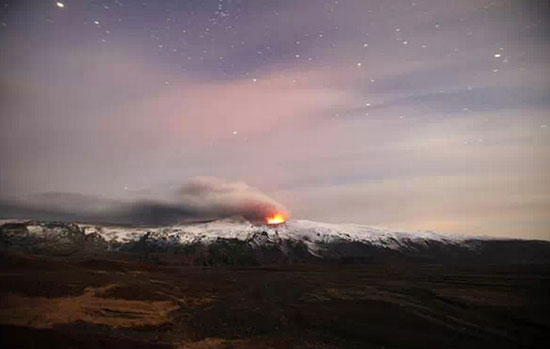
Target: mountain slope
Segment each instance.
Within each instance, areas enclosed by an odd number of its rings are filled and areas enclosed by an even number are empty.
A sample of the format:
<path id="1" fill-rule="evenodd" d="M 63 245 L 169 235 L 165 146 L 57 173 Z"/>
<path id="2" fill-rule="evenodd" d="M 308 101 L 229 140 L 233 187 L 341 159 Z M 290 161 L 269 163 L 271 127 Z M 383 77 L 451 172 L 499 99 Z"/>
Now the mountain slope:
<path id="1" fill-rule="evenodd" d="M 167 263 L 188 264 L 253 264 L 310 261 L 353 263 L 404 261 L 447 263 L 486 263 L 509 264 L 542 263 L 550 262 L 550 243 L 545 241 L 489 238 L 442 234 L 435 232 L 410 232 L 353 224 L 332 224 L 301 220 L 291 220 L 283 224 L 271 226 L 253 223 L 238 217 L 209 222 L 161 227 L 126 227 L 118 226 L 6 220 L 0 223 L 0 249 L 11 251 L 55 254 L 96 253 L 112 253 L 119 252 L 149 256 L 154 255 L 156 260 Z"/>

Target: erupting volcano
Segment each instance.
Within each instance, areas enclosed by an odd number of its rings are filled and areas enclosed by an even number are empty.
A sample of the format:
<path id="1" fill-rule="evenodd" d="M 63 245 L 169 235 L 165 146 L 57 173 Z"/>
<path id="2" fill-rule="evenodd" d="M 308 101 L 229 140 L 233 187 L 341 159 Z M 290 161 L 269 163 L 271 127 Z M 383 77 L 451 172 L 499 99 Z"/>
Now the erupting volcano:
<path id="1" fill-rule="evenodd" d="M 284 215 L 280 213 L 276 213 L 266 218 L 267 224 L 272 225 L 284 223 L 286 219 Z"/>

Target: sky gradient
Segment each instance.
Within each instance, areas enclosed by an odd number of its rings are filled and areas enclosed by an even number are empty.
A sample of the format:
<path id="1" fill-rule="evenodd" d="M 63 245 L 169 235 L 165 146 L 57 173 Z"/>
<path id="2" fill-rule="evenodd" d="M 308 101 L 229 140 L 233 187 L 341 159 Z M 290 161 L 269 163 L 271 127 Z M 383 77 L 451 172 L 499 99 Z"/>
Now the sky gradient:
<path id="1" fill-rule="evenodd" d="M 243 1 L 233 0 L 169 1 L 20 1 L 0 2 L 0 199 L 10 203 L 40 201 L 55 208 L 57 201 L 44 202 L 44 195 L 73 195 L 125 202 L 148 200 L 170 201 L 195 177 L 217 177 L 219 181 L 238 184 L 285 206 L 294 218 L 501 236 L 550 239 L 550 58 L 549 5 L 539 1 L 349 1 Z"/>

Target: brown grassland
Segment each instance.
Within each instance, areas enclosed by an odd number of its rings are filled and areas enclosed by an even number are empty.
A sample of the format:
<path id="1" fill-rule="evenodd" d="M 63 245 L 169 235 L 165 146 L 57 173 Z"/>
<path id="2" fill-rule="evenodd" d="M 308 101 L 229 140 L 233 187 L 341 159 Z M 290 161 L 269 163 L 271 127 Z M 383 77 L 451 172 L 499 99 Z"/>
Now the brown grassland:
<path id="1" fill-rule="evenodd" d="M 88 348 L 111 347 L 136 348 L 159 347 L 200 348 L 355 348 L 543 347 L 550 332 L 550 275 L 548 266 L 448 266 L 415 263 L 338 265 L 300 264 L 246 267 L 219 267 L 165 266 L 123 258 L 106 260 L 85 258 L 64 258 L 2 253 L 0 267 L 0 335 L 2 347 L 71 347 Z"/>

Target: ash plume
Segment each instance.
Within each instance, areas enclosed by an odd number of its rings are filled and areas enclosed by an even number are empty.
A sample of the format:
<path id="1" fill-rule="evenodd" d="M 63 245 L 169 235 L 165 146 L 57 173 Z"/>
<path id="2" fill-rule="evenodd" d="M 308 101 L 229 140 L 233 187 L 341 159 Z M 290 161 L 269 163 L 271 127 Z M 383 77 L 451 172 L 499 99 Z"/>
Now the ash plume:
<path id="1" fill-rule="evenodd" d="M 192 179 L 186 184 L 182 186 L 179 193 L 182 201 L 204 214 L 216 217 L 224 217 L 238 215 L 250 220 L 263 220 L 268 216 L 278 212 L 288 217 L 288 211 L 284 206 L 265 194 L 243 182 L 230 182 L 219 178 L 211 177 L 197 177 Z"/>
<path id="2" fill-rule="evenodd" d="M 0 199 L 0 218 L 14 218 L 40 220 L 73 221 L 96 223 L 135 224 L 144 225 L 167 225 L 183 222 L 217 219 L 233 216 L 241 216 L 252 221 L 264 221 L 267 216 L 278 213 L 288 216 L 288 212 L 285 207 L 265 194 L 243 182 L 232 182 L 213 177 L 197 177 L 182 185 L 172 197 L 165 200 L 142 199 L 134 201 L 122 201 L 82 194 L 55 192 L 44 193 L 24 198 L 12 198 Z"/>

